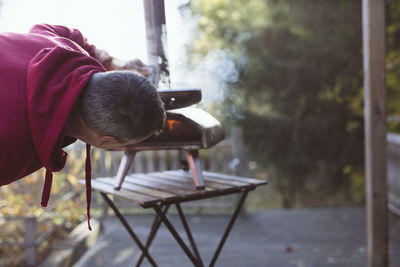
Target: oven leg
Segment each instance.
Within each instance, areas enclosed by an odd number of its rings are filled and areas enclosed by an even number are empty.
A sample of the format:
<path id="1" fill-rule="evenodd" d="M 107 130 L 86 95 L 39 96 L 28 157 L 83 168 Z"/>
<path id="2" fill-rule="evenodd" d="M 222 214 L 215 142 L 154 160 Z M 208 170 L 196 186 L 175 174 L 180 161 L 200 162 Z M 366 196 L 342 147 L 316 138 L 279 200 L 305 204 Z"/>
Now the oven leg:
<path id="1" fill-rule="evenodd" d="M 101 193 L 101 194 L 107 203 L 113 210 L 115 214 L 120 221 L 133 239 L 141 250 L 143 254 L 147 257 L 152 266 L 157 266 L 157 265 L 153 259 L 148 253 L 147 249 L 143 246 L 140 240 L 136 235 L 125 219 L 119 211 L 118 209 L 113 202 L 105 193 Z M 162 214 L 161 210 L 160 213 Z"/>
<path id="2" fill-rule="evenodd" d="M 118 170 L 116 178 L 116 183 L 114 189 L 116 190 L 120 190 L 120 189 L 128 171 L 133 161 L 136 151 L 125 151 L 125 152 L 121 160 Z"/>
<path id="3" fill-rule="evenodd" d="M 198 150 L 185 150 L 187 159 L 191 170 L 193 178 L 196 188 L 200 190 L 204 190 L 205 186 L 202 171 Z"/>

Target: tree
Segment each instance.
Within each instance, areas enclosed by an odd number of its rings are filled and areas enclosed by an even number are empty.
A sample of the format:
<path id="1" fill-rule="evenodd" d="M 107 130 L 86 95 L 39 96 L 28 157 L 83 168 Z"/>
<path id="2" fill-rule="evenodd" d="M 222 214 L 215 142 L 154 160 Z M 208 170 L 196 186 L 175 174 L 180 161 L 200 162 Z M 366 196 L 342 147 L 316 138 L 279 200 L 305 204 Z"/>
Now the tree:
<path id="1" fill-rule="evenodd" d="M 283 197 L 283 205 L 289 207 L 293 205 L 297 193 L 301 190 L 314 194 L 322 189 L 326 192 L 333 194 L 344 188 L 349 192 L 352 184 L 352 177 L 358 177 L 363 165 L 362 73 L 361 38 L 361 1 L 340 0 L 336 1 L 304 0 L 290 1 L 268 0 L 237 0 L 231 1 L 225 0 L 213 1 L 199 0 L 192 1 L 191 8 L 194 15 L 198 16 L 199 32 L 190 51 L 194 65 L 211 50 L 217 48 L 227 51 L 234 59 L 240 74 L 239 82 L 231 84 L 225 96 L 225 114 L 232 114 L 232 107 L 240 108 L 240 112 L 236 112 L 233 122 L 244 127 L 245 138 L 249 154 L 277 178 L 276 183 Z"/>
<path id="2" fill-rule="evenodd" d="M 399 103 L 400 95 L 400 1 L 388 1 L 387 14 L 387 81 L 388 96 L 387 94 L 388 104 L 387 102 L 388 113 L 390 117 L 400 117 L 400 107 Z M 392 131 L 400 132 L 400 124 L 395 121 L 395 123 L 390 123 L 388 129 Z"/>

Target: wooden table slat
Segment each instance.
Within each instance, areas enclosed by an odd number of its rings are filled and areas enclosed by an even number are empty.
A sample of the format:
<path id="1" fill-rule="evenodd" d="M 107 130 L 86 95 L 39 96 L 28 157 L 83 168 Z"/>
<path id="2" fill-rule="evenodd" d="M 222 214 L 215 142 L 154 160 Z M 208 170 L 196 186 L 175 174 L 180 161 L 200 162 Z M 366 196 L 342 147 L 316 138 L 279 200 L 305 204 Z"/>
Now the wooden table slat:
<path id="1" fill-rule="evenodd" d="M 230 175 L 226 174 L 204 171 L 203 174 L 208 177 L 213 177 L 223 179 L 232 180 L 247 183 L 257 185 L 263 185 L 267 184 L 267 182 L 266 180 L 250 178 L 237 176 Z"/>
<path id="2" fill-rule="evenodd" d="M 175 180 L 177 181 L 181 181 L 181 178 L 185 179 L 185 181 L 189 182 L 194 186 L 193 178 L 191 174 L 191 173 L 183 171 L 178 171 L 174 172 L 167 173 L 163 172 L 158 172 L 153 174 L 161 177 L 165 177 L 165 179 Z M 231 188 L 232 186 L 224 184 L 218 183 L 205 179 L 205 186 L 211 188 L 218 190 L 222 190 Z"/>
<path id="3" fill-rule="evenodd" d="M 232 186 L 241 188 L 242 187 L 251 187 L 255 184 L 247 183 L 240 181 L 224 179 L 216 177 L 212 177 L 203 175 L 203 177 L 205 181 L 209 181 L 221 184 L 227 185 L 232 187 Z M 175 174 L 175 175 L 181 172 L 184 172 L 181 170 L 175 170 L 177 171 L 172 171 L 168 173 L 171 174 Z"/>
<path id="4" fill-rule="evenodd" d="M 159 200 L 126 190 L 122 188 L 120 189 L 122 190 L 114 190 L 114 186 L 111 186 L 105 183 L 103 183 L 99 180 L 99 181 L 96 179 L 92 180 L 92 188 L 100 191 L 105 193 L 114 195 L 127 199 L 134 201 L 134 202 L 139 204 L 144 207 L 147 207 L 155 205 Z"/>
<path id="5" fill-rule="evenodd" d="M 159 199 L 164 201 L 167 200 L 172 200 L 177 198 L 179 197 L 174 194 L 173 194 L 150 188 L 141 185 L 130 183 L 123 183 L 122 186 L 124 189 L 129 191 L 134 192 L 145 195 L 150 197 Z M 111 185 L 112 186 L 116 185 L 115 184 L 115 179 L 107 177 L 108 178 L 101 178 L 101 181 Z"/>
<path id="6" fill-rule="evenodd" d="M 227 185 L 240 188 L 254 187 L 255 185 L 253 184 L 245 183 L 237 181 L 231 181 L 224 179 L 222 179 L 214 177 L 208 177 L 208 176 L 204 179 L 206 179 L 213 182 Z"/>
<path id="7" fill-rule="evenodd" d="M 185 190 L 186 192 L 190 192 L 192 194 L 203 194 L 207 191 L 213 190 L 214 189 L 197 190 L 194 185 L 190 185 L 188 184 L 182 183 L 175 181 L 168 180 L 161 177 L 154 176 L 153 173 L 149 173 L 145 174 L 142 174 L 140 175 L 141 179 L 151 180 L 152 181 L 157 183 L 164 184 Z M 137 177 L 139 176 L 134 175 Z"/>
<path id="8" fill-rule="evenodd" d="M 131 183 L 140 185 L 153 189 L 158 190 L 176 195 L 183 198 L 187 196 L 189 192 L 181 188 L 178 188 L 167 184 L 155 182 L 150 180 L 144 179 L 136 175 L 134 176 L 127 176 L 125 179 L 124 183 Z"/>
<path id="9" fill-rule="evenodd" d="M 203 174 L 203 176 L 204 180 L 205 180 L 217 183 L 224 184 L 230 186 L 239 187 L 243 187 L 254 186 L 254 184 L 236 180 L 231 179 L 227 179 L 214 176 L 204 175 L 204 171 Z M 176 175 L 185 171 L 181 170 L 176 170 L 174 171 L 167 171 L 168 174 L 172 175 Z"/>

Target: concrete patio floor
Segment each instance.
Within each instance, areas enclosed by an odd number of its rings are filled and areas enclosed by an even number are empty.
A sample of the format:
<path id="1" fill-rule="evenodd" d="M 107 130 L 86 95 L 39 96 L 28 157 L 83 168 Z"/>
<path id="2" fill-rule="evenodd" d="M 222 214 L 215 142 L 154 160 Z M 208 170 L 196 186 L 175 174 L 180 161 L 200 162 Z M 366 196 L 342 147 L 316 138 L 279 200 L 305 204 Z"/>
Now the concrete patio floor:
<path id="1" fill-rule="evenodd" d="M 332 208 L 322 208 L 287 210 L 272 210 L 248 212 L 238 218 L 226 242 L 217 262 L 216 266 L 283 267 L 289 266 L 308 267 L 338 266 L 343 267 L 366 267 L 366 245 L 365 220 L 366 216 L 364 207 L 334 207 Z M 135 266 L 140 251 L 116 217 L 109 217 L 103 221 L 104 230 L 97 243 L 84 254 L 74 267 L 96 267 L 100 266 L 115 267 Z M 187 219 L 206 267 L 230 218 L 226 215 L 188 215 Z M 166 228 L 162 225 L 150 249 L 150 253 L 159 266 L 171 266 L 178 267 L 193 266 Z M 400 267 L 400 218 L 390 215 L 390 267 Z M 154 216 L 141 214 L 127 216 L 128 221 L 141 240 L 145 240 Z M 173 213 L 174 209 L 171 209 L 172 213 L 168 216 L 183 238 L 187 240 L 177 215 Z M 151 266 L 145 259 L 142 266 Z"/>

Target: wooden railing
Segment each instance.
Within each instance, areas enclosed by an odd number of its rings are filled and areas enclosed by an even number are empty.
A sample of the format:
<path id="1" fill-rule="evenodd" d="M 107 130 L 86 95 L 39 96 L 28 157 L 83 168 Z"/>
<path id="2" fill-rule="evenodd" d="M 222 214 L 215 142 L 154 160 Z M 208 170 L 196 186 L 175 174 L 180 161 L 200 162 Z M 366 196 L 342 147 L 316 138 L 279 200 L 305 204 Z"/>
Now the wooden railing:
<path id="1" fill-rule="evenodd" d="M 200 156 L 203 169 L 210 171 L 231 174 L 243 175 L 244 164 L 242 135 L 241 130 L 237 128 L 233 132 L 232 136 L 224 140 L 214 147 L 206 150 L 200 150 Z M 142 151 L 137 153 L 130 169 L 129 173 L 144 173 L 158 171 L 180 169 L 179 154 L 178 150 L 160 150 L 158 151 Z M 92 159 L 92 177 L 115 176 L 122 156 L 122 152 L 108 151 L 94 149 Z"/>
<path id="2" fill-rule="evenodd" d="M 388 193 L 388 207 L 390 211 L 400 216 L 400 134 L 388 133 L 387 136 L 387 171 Z"/>
<path id="3" fill-rule="evenodd" d="M 61 227 L 65 225 L 66 219 L 58 226 L 54 225 L 49 229 L 39 234 L 38 227 L 38 223 L 42 223 L 48 220 L 52 220 L 49 218 L 45 218 L 42 216 L 39 217 L 35 216 L 1 216 L 0 219 L 5 224 L 18 221 L 23 223 L 24 234 L 23 235 L 24 237 L 22 242 L 14 241 L 8 241 L 0 239 L 0 247 L 18 247 L 22 248 L 25 253 L 14 255 L 6 259 L 4 258 L 1 266 L 6 266 L 10 265 L 14 266 L 16 262 L 17 262 L 24 266 L 31 267 L 37 266 L 38 262 L 38 247 L 44 242 L 56 231 Z M 76 192 L 69 192 L 60 199 L 65 201 L 75 197 L 78 195 Z M 55 207 L 53 203 L 53 206 L 49 206 L 47 212 L 54 212 Z M 6 262 L 9 261 L 9 264 Z"/>
<path id="4" fill-rule="evenodd" d="M 10 264 L 16 261 L 21 262 L 25 262 L 26 266 L 36 266 L 37 262 L 37 247 L 43 240 L 43 238 L 37 239 L 36 236 L 36 232 L 37 218 L 33 216 L 27 217 L 2 217 L 4 223 L 8 223 L 11 221 L 16 221 L 18 220 L 23 222 L 25 231 L 24 240 L 23 242 L 12 242 L 1 240 L 1 247 L 21 247 L 25 248 L 25 254 L 22 254 L 16 257 L 8 258 L 7 260 L 10 260 Z M 8 262 L 3 262 L 4 266 L 8 265 Z M 3 261 L 6 261 L 4 258 Z"/>

